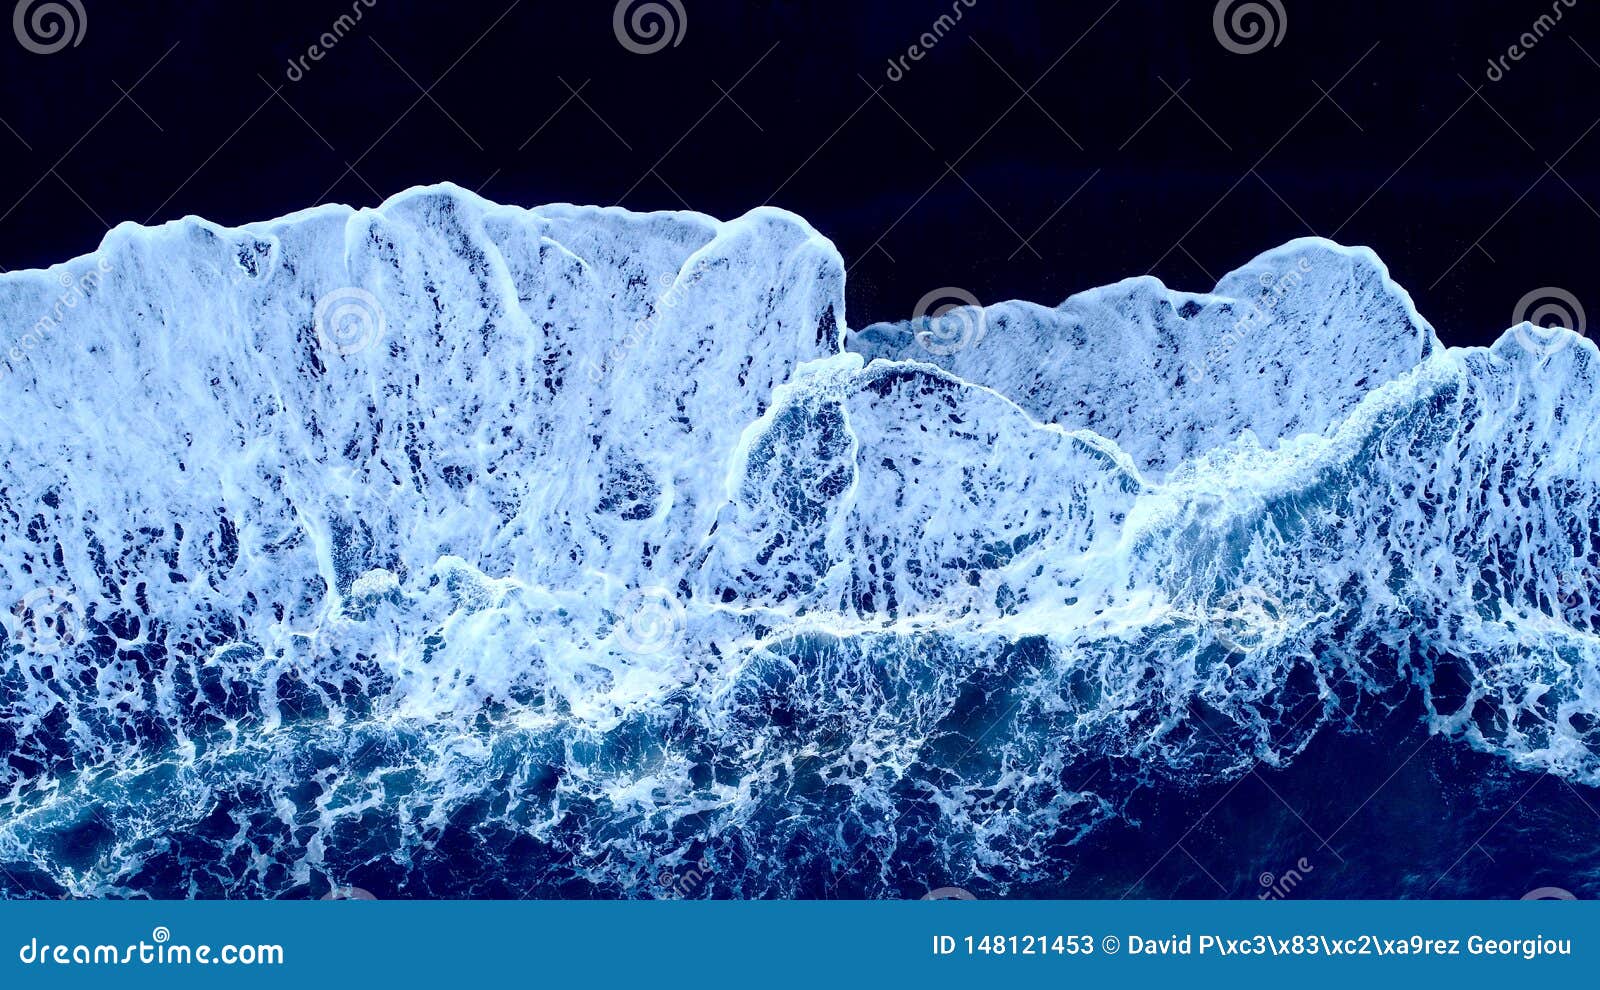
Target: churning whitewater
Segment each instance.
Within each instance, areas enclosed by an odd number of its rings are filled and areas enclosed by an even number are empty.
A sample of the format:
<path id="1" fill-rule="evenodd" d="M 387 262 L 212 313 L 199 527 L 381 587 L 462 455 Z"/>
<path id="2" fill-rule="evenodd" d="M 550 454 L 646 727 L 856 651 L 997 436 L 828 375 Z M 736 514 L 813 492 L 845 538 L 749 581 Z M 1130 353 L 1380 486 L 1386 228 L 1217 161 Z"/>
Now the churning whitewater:
<path id="1" fill-rule="evenodd" d="M 1349 732 L 1411 698 L 1427 731 L 1517 770 L 1600 784 L 1600 406 L 1595 345 L 1571 332 L 1520 325 L 1489 349 L 1446 349 L 1373 253 L 1309 238 L 1269 251 L 1199 295 L 1141 277 L 1077 295 L 1055 308 L 1013 302 L 850 330 L 839 252 L 798 216 L 767 207 L 725 223 L 697 214 L 496 205 L 450 185 L 411 190 L 372 210 L 328 206 L 233 230 L 197 219 L 111 231 L 98 253 L 46 270 L 0 274 L 0 600 L 0 895 L 314 897 L 356 881 L 384 896 L 728 897 L 917 895 L 948 883 L 1010 896 L 1056 892 L 1082 840 L 1125 815 L 1130 794 L 1290 765 L 1319 734 Z"/>

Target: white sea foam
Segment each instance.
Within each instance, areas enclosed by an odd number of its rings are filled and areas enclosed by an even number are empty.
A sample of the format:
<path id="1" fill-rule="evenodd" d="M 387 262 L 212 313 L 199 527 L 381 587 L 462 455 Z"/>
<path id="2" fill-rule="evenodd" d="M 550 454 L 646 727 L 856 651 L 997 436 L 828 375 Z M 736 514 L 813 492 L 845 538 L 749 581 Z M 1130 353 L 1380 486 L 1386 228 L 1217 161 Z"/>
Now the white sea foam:
<path id="1" fill-rule="evenodd" d="M 0 275 L 0 313 L 11 339 L 0 433 L 0 598 L 16 603 L 41 589 L 83 629 L 44 654 L 29 610 L 6 615 L 0 721 L 11 747 L 0 858 L 34 863 L 63 885 L 91 883 L 39 844 L 93 806 L 114 837 L 90 872 L 97 890 L 134 887 L 156 844 L 250 782 L 288 838 L 270 853 L 253 844 L 264 823 L 240 810 L 230 847 L 286 863 L 245 869 L 256 891 L 311 881 L 335 847 L 381 818 L 404 859 L 468 807 L 544 843 L 604 890 L 647 891 L 655 864 L 743 850 L 718 881 L 750 894 L 792 890 L 770 867 L 830 828 L 856 836 L 852 852 L 887 864 L 910 793 L 939 815 L 939 858 L 1003 887 L 1050 871 L 1048 850 L 1115 814 L 1115 782 L 1069 786 L 1087 760 L 1121 760 L 1134 776 L 1222 778 L 1295 757 L 1320 726 L 1392 691 L 1420 690 L 1435 729 L 1528 767 L 1600 782 L 1596 353 L 1589 341 L 1531 351 L 1511 332 L 1492 349 L 1444 349 L 1371 252 L 1305 239 L 1262 256 L 1200 296 L 1137 278 L 1045 308 L 1013 302 L 988 309 L 977 345 L 943 355 L 919 350 L 920 323 L 846 331 L 841 258 L 804 220 L 767 208 L 733 221 L 557 205 L 524 211 L 445 186 L 410 191 L 371 211 L 329 207 L 231 230 L 197 220 L 113 230 L 98 253 L 49 270 Z"/>
<path id="2" fill-rule="evenodd" d="M 870 358 L 932 361 L 969 381 L 992 386 L 1042 421 L 1095 431 L 1118 442 L 1152 477 L 1160 477 L 1187 458 L 1251 429 L 1264 443 L 1334 428 L 1367 391 L 1407 371 L 1439 347 L 1433 332 L 1373 252 L 1304 237 L 1264 254 L 1224 277 L 1210 294 L 1177 293 L 1148 275 L 1080 293 L 1053 309 L 1022 302 L 1001 303 L 976 313 L 959 311 L 910 323 L 873 325 L 850 335 L 850 347 Z M 970 347 L 929 349 L 921 335 L 942 320 L 983 326 L 983 335 L 966 334 Z"/>

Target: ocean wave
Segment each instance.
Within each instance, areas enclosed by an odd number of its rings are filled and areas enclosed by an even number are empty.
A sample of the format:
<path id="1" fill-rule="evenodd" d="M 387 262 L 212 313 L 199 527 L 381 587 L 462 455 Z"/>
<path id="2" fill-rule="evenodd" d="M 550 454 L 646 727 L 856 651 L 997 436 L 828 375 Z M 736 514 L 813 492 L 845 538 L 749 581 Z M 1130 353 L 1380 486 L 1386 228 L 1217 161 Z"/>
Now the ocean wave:
<path id="1" fill-rule="evenodd" d="M 985 331 L 972 347 L 927 349 L 928 320 L 848 329 L 842 260 L 829 242 L 792 213 L 763 208 L 736 220 L 567 206 L 514 209 L 441 185 L 407 192 L 370 211 L 328 207 L 230 230 L 199 220 L 113 230 L 98 253 L 45 271 L 0 274 L 8 348 L 0 494 L 0 590 L 11 604 L 0 646 L 0 858 L 9 895 L 294 896 L 373 875 L 392 896 L 890 896 L 974 876 L 996 893 L 1049 891 L 1079 845 L 1150 788 L 1236 780 L 1259 766 L 1288 767 L 1316 739 L 1418 698 L 1427 730 L 1521 768 L 1600 785 L 1596 349 L 1575 334 L 1517 327 L 1491 349 L 1446 349 L 1371 252 L 1303 239 L 1263 255 L 1200 296 L 1139 278 L 1077 296 L 1053 310 L 1015 302 L 964 315 Z"/>

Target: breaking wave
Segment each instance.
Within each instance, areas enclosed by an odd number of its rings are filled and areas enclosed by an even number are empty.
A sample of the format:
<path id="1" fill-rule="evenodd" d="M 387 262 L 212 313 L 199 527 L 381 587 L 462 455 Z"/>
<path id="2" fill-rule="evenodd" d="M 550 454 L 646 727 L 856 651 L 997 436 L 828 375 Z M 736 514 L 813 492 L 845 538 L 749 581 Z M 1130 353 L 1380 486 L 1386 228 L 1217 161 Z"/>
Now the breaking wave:
<path id="1" fill-rule="evenodd" d="M 1425 731 L 1518 768 L 1600 785 L 1600 353 L 1577 334 L 1519 326 L 1490 349 L 1446 349 L 1371 252 L 1302 239 L 1263 255 L 1200 295 L 1133 278 L 1048 308 L 1016 302 L 850 331 L 840 255 L 798 216 L 763 208 L 738 219 L 562 206 L 520 210 L 442 186 L 409 191 L 370 211 L 331 206 L 230 230 L 193 218 L 156 228 L 118 227 L 96 254 L 44 271 L 0 275 L 4 333 L 0 503 L 0 865 L 7 896 L 300 896 L 352 881 L 386 896 L 914 896 L 949 881 L 1014 896 L 1057 892 L 1077 846 L 1152 789 L 1233 781 L 1411 702 Z M 927 347 L 932 320 L 965 319 L 959 346 Z"/>

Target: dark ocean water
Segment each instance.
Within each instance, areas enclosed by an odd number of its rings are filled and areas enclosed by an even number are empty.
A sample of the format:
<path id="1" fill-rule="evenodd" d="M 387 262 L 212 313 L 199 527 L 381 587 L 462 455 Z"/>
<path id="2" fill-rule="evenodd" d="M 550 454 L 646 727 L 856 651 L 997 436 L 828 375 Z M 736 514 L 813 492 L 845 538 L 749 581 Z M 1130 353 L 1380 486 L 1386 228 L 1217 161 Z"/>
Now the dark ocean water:
<path id="1" fill-rule="evenodd" d="M 494 777 L 470 782 L 483 793 L 431 818 L 427 804 L 405 809 L 407 749 L 418 742 L 374 728 L 341 740 L 354 754 L 279 737 L 272 745 L 294 747 L 288 760 L 222 755 L 218 769 L 230 777 L 200 818 L 150 829 L 181 788 L 170 769 L 80 792 L 83 797 L 37 838 L 32 855 L 52 863 L 49 873 L 11 859 L 0 873 L 0 890 L 6 897 L 64 897 L 87 893 L 60 879 L 125 865 L 114 884 L 95 889 L 97 896 L 306 898 L 350 886 L 382 898 L 535 898 L 684 897 L 914 898 L 951 886 L 981 898 L 996 896 L 989 878 L 949 872 L 938 810 L 904 787 L 892 819 L 897 840 L 891 855 L 873 831 L 880 822 L 820 781 L 796 781 L 794 803 L 730 831 L 690 816 L 675 827 L 681 861 L 639 874 L 638 888 L 618 887 L 617 859 L 628 859 L 628 829 L 618 827 L 605 803 L 570 805 L 560 826 L 535 839 L 528 816 L 507 815 L 507 801 L 553 793 L 567 771 L 564 753 L 601 764 L 659 744 L 649 726 L 567 748 L 547 736 L 486 728 Z M 1420 706 L 1405 694 L 1369 709 L 1349 727 L 1324 729 L 1286 769 L 1261 764 L 1230 780 L 1194 783 L 1163 773 L 1131 785 L 1138 768 L 1102 760 L 1075 764 L 1060 777 L 1063 789 L 1088 786 L 1117 809 L 1096 828 L 1056 835 L 1027 881 L 1006 892 L 1008 896 L 1082 898 L 1516 898 L 1551 887 L 1584 899 L 1600 892 L 1595 836 L 1600 825 L 1600 790 L 1547 773 L 1512 769 L 1502 760 L 1424 731 Z M 310 779 L 331 766 L 350 779 L 384 774 L 387 800 L 322 832 L 281 821 L 283 794 L 310 810 L 321 788 L 309 782 L 284 789 L 272 778 L 288 765 Z M 313 837 L 323 860 L 307 883 L 294 875 Z M 719 772 L 714 758 L 692 772 L 704 780 Z M 308 711 L 306 739 L 315 738 L 319 712 Z M 794 828 L 795 807 L 806 808 L 812 820 Z M 125 833 L 142 820 L 142 838 L 129 843 Z M 976 720 L 1005 717 L 1002 711 L 979 709 Z M 34 769 L 13 751 L 12 768 Z"/>

